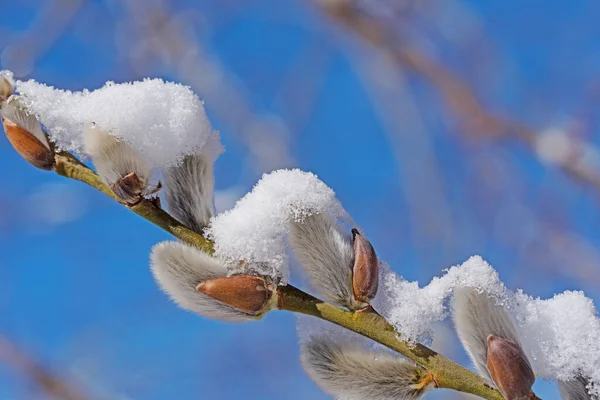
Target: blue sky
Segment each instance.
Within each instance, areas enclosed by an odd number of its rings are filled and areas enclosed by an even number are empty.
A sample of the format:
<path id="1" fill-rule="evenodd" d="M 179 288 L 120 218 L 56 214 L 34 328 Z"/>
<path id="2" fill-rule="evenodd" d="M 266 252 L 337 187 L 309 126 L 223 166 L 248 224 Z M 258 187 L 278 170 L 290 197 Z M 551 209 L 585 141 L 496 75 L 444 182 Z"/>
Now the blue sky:
<path id="1" fill-rule="evenodd" d="M 4 5 L 0 18 L 1 67 L 19 69 L 25 77 L 70 90 L 100 87 L 106 80 L 125 81 L 157 76 L 190 84 L 206 102 L 206 108 L 227 149 L 216 163 L 217 206 L 224 209 L 251 188 L 261 174 L 275 168 L 294 166 L 314 172 L 331 187 L 356 221 L 367 231 L 379 254 L 401 275 L 424 284 L 445 269 L 479 253 L 495 267 L 509 288 L 545 298 L 566 289 L 583 290 L 598 303 L 600 272 L 597 238 L 600 231 L 597 193 L 590 186 L 573 180 L 554 166 L 540 162 L 532 150 L 515 140 L 467 136 L 435 90 L 408 70 L 383 83 L 394 92 L 388 99 L 375 89 L 375 54 L 342 29 L 333 29 L 315 9 L 300 1 L 216 2 L 174 1 L 165 15 L 188 44 L 178 53 L 170 41 L 158 52 L 133 9 L 117 1 L 86 1 L 62 29 L 54 27 L 62 21 L 51 2 L 28 0 Z M 148 268 L 149 248 L 170 236 L 86 186 L 30 167 L 0 138 L 0 170 L 4 179 L 0 199 L 0 333 L 96 398 L 135 399 L 282 399 L 328 399 L 306 376 L 299 365 L 294 315 L 273 312 L 260 322 L 235 325 L 202 319 L 175 307 L 155 286 Z M 428 2 L 414 10 L 403 28 L 418 49 L 442 62 L 468 82 L 488 110 L 520 120 L 537 132 L 561 128 L 593 145 L 598 145 L 599 5 L 581 1 L 484 2 Z M 22 374 L 0 366 L 0 399 L 44 398 Z M 446 354 L 466 365 L 467 361 L 451 332 Z M 552 385 L 539 382 L 538 396 L 557 399 Z M 18 63 L 13 49 L 22 49 L 32 62 Z M 195 57 L 209 62 L 187 70 Z M 221 71 L 223 82 L 216 80 L 212 68 Z M 151 10 L 160 2 L 153 1 L 141 8 Z M 263 128 L 250 130 L 251 122 Z"/>

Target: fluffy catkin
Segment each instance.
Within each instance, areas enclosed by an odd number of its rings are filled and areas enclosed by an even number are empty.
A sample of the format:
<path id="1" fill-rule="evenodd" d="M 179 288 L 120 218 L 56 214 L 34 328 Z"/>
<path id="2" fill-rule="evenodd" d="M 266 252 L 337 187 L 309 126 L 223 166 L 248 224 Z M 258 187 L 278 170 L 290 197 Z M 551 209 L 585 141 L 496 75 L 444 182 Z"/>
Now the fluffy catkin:
<path id="1" fill-rule="evenodd" d="M 12 95 L 14 96 L 10 96 L 2 108 L 2 117 L 13 122 L 30 133 L 43 144 L 46 148 L 50 149 L 49 143 L 45 133 L 44 132 L 39 121 L 33 113 L 26 108 L 20 96 Z"/>
<path id="2" fill-rule="evenodd" d="M 200 250 L 179 242 L 162 242 L 153 247 L 151 255 L 151 269 L 156 281 L 163 291 L 168 294 L 173 301 L 183 308 L 209 318 L 228 321 L 244 321 L 252 317 L 201 293 L 196 290 L 197 285 L 204 280 L 227 277 L 227 269 L 221 262 Z"/>
<path id="3" fill-rule="evenodd" d="M 307 217 L 302 221 L 292 222 L 289 237 L 290 243 L 296 257 L 306 273 L 315 289 L 327 300 L 351 309 L 360 309 L 366 305 L 355 299 L 352 287 L 352 269 L 354 261 L 354 251 L 350 235 L 343 234 L 334 222 L 327 216 L 320 213 Z"/>
<path id="4" fill-rule="evenodd" d="M 200 234 L 214 215 L 214 177 L 213 173 L 214 153 L 205 149 L 201 154 L 186 156 L 181 164 L 165 170 L 166 199 L 169 213 L 189 228 Z"/>
<path id="5" fill-rule="evenodd" d="M 513 320 L 506 310 L 497 303 L 496 299 L 485 292 L 481 293 L 472 288 L 456 288 L 452 304 L 452 316 L 458 336 L 480 375 L 493 384 L 491 377 L 486 367 L 487 359 L 487 339 L 489 334 L 510 340 L 520 346 Z"/>
<path id="6" fill-rule="evenodd" d="M 559 381 L 558 386 L 563 400 L 598 400 L 598 396 L 593 396 L 589 393 L 588 389 L 589 381 L 580 376 L 569 381 Z"/>
<path id="7" fill-rule="evenodd" d="M 324 391 L 341 400 L 402 400 L 417 399 L 434 387 L 434 383 L 429 373 L 412 362 L 383 352 L 370 351 L 351 341 L 334 341 L 329 339 L 313 337 L 302 344 L 301 359 L 304 368 L 310 376 Z"/>
<path id="8" fill-rule="evenodd" d="M 113 185 L 120 179 L 131 173 L 135 173 L 140 180 L 147 186 L 152 172 L 152 169 L 148 162 L 126 143 L 119 140 L 105 131 L 93 123 L 91 123 L 84 127 L 84 150 L 92 159 L 94 165 L 98 173 L 105 183 L 109 186 Z"/>

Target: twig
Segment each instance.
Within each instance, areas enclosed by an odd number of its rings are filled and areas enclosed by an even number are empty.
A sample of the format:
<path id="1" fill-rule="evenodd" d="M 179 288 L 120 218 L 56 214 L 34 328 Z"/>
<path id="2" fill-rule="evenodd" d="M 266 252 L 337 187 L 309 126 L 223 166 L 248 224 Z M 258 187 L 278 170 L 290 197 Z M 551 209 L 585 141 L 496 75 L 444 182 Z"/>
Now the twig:
<path id="1" fill-rule="evenodd" d="M 12 342 L 0 335 L 0 360 L 12 366 L 25 374 L 41 388 L 53 397 L 68 400 L 83 400 L 86 398 L 76 391 L 73 387 L 66 383 L 59 377 L 43 366 L 36 362 L 11 343 Z"/>
<path id="2" fill-rule="evenodd" d="M 375 18 L 365 14 L 350 1 L 346 0 L 310 0 L 328 17 L 349 29 L 368 43 L 384 53 L 396 66 L 407 68 L 422 77 L 433 87 L 438 90 L 448 106 L 467 126 L 470 131 L 482 132 L 492 136 L 503 136 L 516 139 L 528 146 L 533 152 L 537 154 L 537 135 L 533 130 L 518 121 L 492 114 L 483 108 L 477 96 L 463 79 L 439 63 L 427 57 L 404 41 L 399 38 L 393 29 Z M 568 159 L 554 161 L 556 165 L 573 178 L 592 187 L 600 194 L 600 174 L 582 163 L 577 162 L 578 157 L 572 157 Z"/>
<path id="3" fill-rule="evenodd" d="M 280 309 L 314 316 L 338 325 L 370 338 L 420 364 L 431 372 L 440 387 L 473 394 L 489 400 L 502 400 L 500 393 L 487 385 L 479 376 L 420 344 L 410 344 L 400 339 L 399 335 L 389 323 L 375 313 L 353 313 L 324 302 L 291 285 L 278 288 L 279 304 Z M 201 235 L 185 227 L 150 200 L 144 200 L 129 209 L 172 234 L 183 241 L 210 253 L 213 253 L 213 244 Z M 70 154 L 64 152 L 56 155 L 56 172 L 60 175 L 83 182 L 116 200 L 109 187 L 104 184 L 97 174 Z"/>

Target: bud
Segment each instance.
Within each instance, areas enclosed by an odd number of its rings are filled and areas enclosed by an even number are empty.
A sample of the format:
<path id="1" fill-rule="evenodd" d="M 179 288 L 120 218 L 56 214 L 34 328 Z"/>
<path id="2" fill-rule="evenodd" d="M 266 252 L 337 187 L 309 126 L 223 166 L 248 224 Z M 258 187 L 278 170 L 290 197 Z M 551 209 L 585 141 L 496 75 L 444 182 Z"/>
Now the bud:
<path id="1" fill-rule="evenodd" d="M 241 312 L 252 315 L 259 315 L 263 314 L 270 309 L 270 301 L 273 296 L 274 288 L 272 284 L 268 284 L 264 278 L 255 276 L 240 275 L 228 277 L 212 279 L 201 282 L 196 289 L 201 293 L 232 307 Z"/>
<path id="2" fill-rule="evenodd" d="M 140 179 L 135 172 L 133 172 L 119 179 L 110 186 L 115 195 L 130 205 L 134 205 L 140 201 L 145 191 L 146 187 L 145 182 Z"/>
<path id="3" fill-rule="evenodd" d="M 51 150 L 47 147 L 30 132 L 24 129 L 8 119 L 2 117 L 2 123 L 4 127 L 5 133 L 9 141 L 13 147 L 23 158 L 36 167 L 45 170 L 52 170 L 55 163 L 54 156 Z"/>
<path id="4" fill-rule="evenodd" d="M 515 343 L 519 342 L 518 337 L 512 317 L 499 302 L 497 297 L 487 292 L 481 292 L 471 287 L 456 287 L 454 291 L 454 297 L 452 301 L 452 316 L 459 339 L 476 367 L 479 374 L 491 384 L 493 382 L 487 367 L 488 336 L 492 335 L 508 339 Z"/>
<path id="5" fill-rule="evenodd" d="M 378 262 L 376 254 L 370 242 L 359 233 L 357 229 L 352 229 L 354 253 L 353 280 L 353 289 L 354 295 L 357 300 L 368 304 L 376 295 L 378 288 Z"/>
<path id="6" fill-rule="evenodd" d="M 233 322 L 239 322 L 257 318 L 258 317 L 241 312 L 236 309 L 202 293 L 196 290 L 198 283 L 209 280 L 227 277 L 227 268 L 221 261 L 198 249 L 180 242 L 162 242 L 153 247 L 151 257 L 151 270 L 157 283 L 166 294 L 176 303 L 183 308 L 209 318 Z"/>
<path id="7" fill-rule="evenodd" d="M 54 156 L 45 133 L 42 129 L 40 123 L 34 114 L 29 111 L 23 103 L 21 96 L 11 96 L 2 107 L 2 123 L 7 137 L 11 144 L 18 153 L 31 164 L 39 168 L 46 170 L 52 170 L 55 163 Z"/>
<path id="8" fill-rule="evenodd" d="M 105 183 L 112 189 L 116 196 L 128 205 L 132 206 L 140 202 L 144 196 L 157 192 L 161 187 L 160 181 L 156 187 L 149 187 L 148 183 L 153 170 L 148 162 L 137 152 L 126 143 L 118 139 L 92 122 L 84 128 L 84 151 L 90 155 L 98 173 Z"/>
<path id="9" fill-rule="evenodd" d="M 501 338 L 490 334 L 487 339 L 488 344 L 487 357 L 487 368 L 493 380 L 501 393 L 506 400 L 529 400 L 532 396 L 531 388 L 535 380 L 535 376 L 527 359 L 521 347 L 516 343 L 510 340 Z"/>

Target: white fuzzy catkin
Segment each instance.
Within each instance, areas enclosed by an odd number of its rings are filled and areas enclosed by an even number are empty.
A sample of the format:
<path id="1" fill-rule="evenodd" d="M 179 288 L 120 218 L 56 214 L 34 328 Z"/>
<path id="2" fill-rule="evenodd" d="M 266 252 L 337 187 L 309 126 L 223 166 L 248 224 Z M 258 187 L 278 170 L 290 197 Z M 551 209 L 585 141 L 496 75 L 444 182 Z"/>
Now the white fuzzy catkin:
<path id="1" fill-rule="evenodd" d="M 592 396 L 589 392 L 588 386 L 590 382 L 580 376 L 567 381 L 559 381 L 558 385 L 561 396 L 563 400 L 598 400 L 598 396 Z"/>
<path id="2" fill-rule="evenodd" d="M 296 257 L 306 273 L 315 289 L 327 300 L 351 309 L 360 309 L 365 305 L 355 299 L 352 287 L 352 268 L 354 260 L 354 252 L 350 235 L 342 232 L 335 221 L 327 215 L 321 214 L 316 214 L 305 218 L 301 221 L 292 221 L 289 236 L 290 243 Z"/>
<path id="3" fill-rule="evenodd" d="M 85 127 L 83 136 L 84 138 L 84 150 L 92 159 L 98 173 L 105 183 L 110 186 L 125 176 L 131 173 L 135 173 L 142 182 L 147 185 L 150 179 L 152 173 L 152 169 L 148 163 L 133 149 L 127 143 L 120 141 L 96 124 L 92 122 Z"/>
<path id="4" fill-rule="evenodd" d="M 179 242 L 161 242 L 153 247 L 151 255 L 151 269 L 156 281 L 163 291 L 168 294 L 173 301 L 183 308 L 209 318 L 235 322 L 254 318 L 197 291 L 196 287 L 200 282 L 210 279 L 221 278 L 227 276 L 227 269 L 221 262 L 200 250 Z"/>
<path id="5" fill-rule="evenodd" d="M 487 360 L 487 337 L 491 335 L 510 340 L 521 347 L 512 318 L 499 302 L 500 300 L 485 292 L 480 292 L 476 289 L 463 287 L 455 289 L 452 305 L 452 316 L 458 336 L 480 375 L 484 377 L 492 384 L 492 380 L 486 366 Z"/>
<path id="6" fill-rule="evenodd" d="M 247 267 L 252 266 L 253 272 L 270 277 L 276 282 L 286 283 L 289 276 L 286 239 L 292 221 L 301 221 L 312 214 L 325 214 L 333 218 L 347 218 L 345 211 L 335 196 L 335 192 L 313 174 L 295 169 L 293 170 L 280 170 L 264 175 L 251 192 L 238 201 L 233 209 L 214 217 L 206 232 L 215 244 L 215 255 L 227 262 L 231 273 L 247 273 Z M 240 265 L 239 260 L 246 260 L 247 264 Z"/>
<path id="7" fill-rule="evenodd" d="M 81 155 L 84 146 L 82 131 L 87 124 L 94 122 L 119 140 L 128 144 L 137 151 L 154 167 L 163 168 L 179 164 L 185 156 L 197 154 L 205 145 L 213 133 L 210 123 L 205 113 L 203 103 L 189 87 L 156 79 L 147 79 L 137 82 L 117 84 L 109 81 L 102 88 L 92 91 L 86 90 L 75 92 L 60 90 L 31 80 L 16 82 L 16 91 L 24 97 L 26 104 L 40 120 L 59 149 L 71 151 Z"/>
<path id="8" fill-rule="evenodd" d="M 40 123 L 34 114 L 23 104 L 23 99 L 19 96 L 11 95 L 2 107 L 2 117 L 13 122 L 17 125 L 30 133 L 42 143 L 46 148 L 50 149 L 49 143 Z"/>
<path id="9" fill-rule="evenodd" d="M 326 392 L 341 400 L 402 400 L 417 399 L 434 387 L 433 382 L 419 384 L 423 379 L 427 379 L 427 372 L 412 362 L 386 353 L 366 349 L 357 342 L 313 337 L 301 345 L 301 358 L 303 366 L 312 379 Z"/>
<path id="10" fill-rule="evenodd" d="M 218 154 L 214 147 L 221 147 L 218 134 L 214 134 L 200 154 L 186 156 L 181 164 L 166 169 L 164 175 L 167 206 L 169 211 L 172 216 L 189 228 L 200 234 L 208 224 L 215 213 L 214 200 L 214 183 L 213 164 Z"/>

